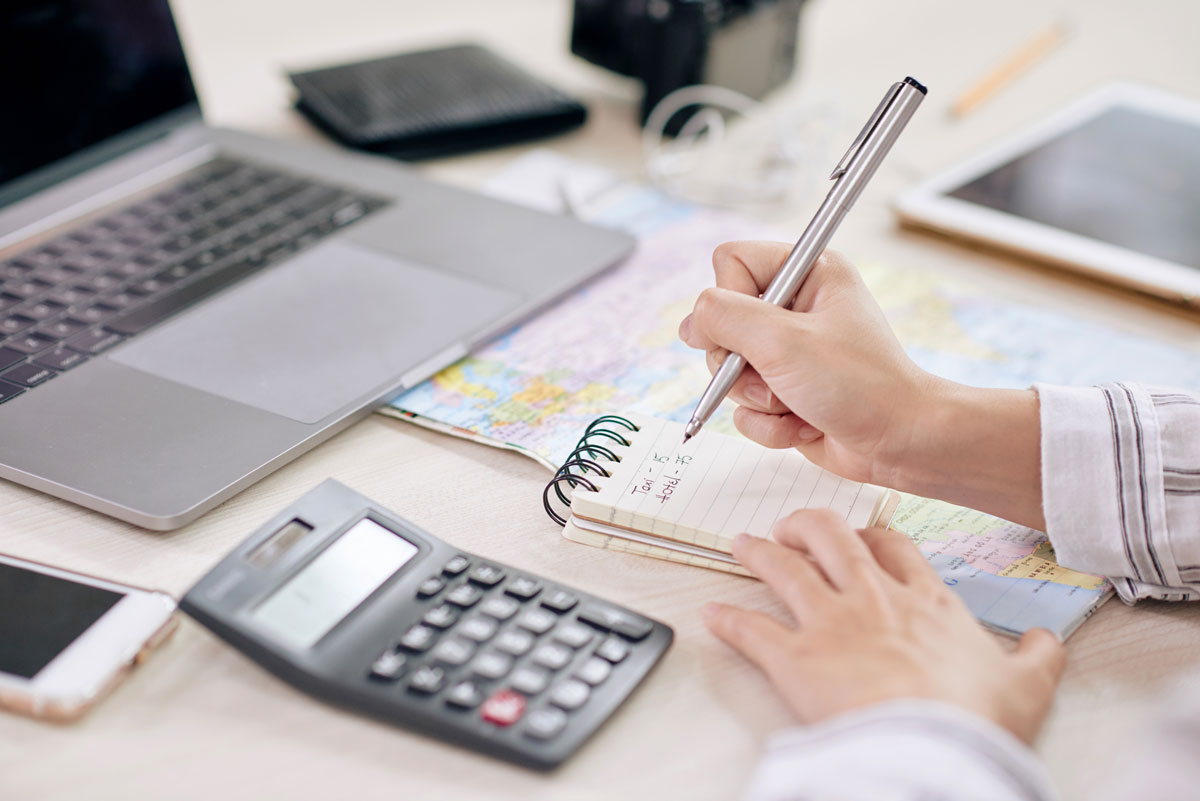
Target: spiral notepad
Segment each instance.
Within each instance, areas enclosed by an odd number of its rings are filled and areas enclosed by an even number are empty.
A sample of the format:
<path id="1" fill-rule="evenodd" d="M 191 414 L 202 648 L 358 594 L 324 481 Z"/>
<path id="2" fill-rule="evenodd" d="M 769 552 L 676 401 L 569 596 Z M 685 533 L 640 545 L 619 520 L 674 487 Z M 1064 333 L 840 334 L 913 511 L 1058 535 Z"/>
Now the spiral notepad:
<path id="1" fill-rule="evenodd" d="M 705 431 L 683 444 L 683 424 L 638 415 L 610 416 L 598 418 L 585 431 L 579 443 L 544 491 L 544 505 L 551 518 L 564 526 L 564 536 L 577 542 L 738 573 L 746 573 L 729 554 L 733 537 L 742 532 L 767 538 L 778 520 L 799 508 L 829 508 L 844 516 L 853 529 L 874 525 L 894 510 L 898 496 L 889 490 L 845 479 L 815 465 L 793 450 L 771 450 L 743 438 Z M 569 506 L 569 517 L 558 510 Z"/>

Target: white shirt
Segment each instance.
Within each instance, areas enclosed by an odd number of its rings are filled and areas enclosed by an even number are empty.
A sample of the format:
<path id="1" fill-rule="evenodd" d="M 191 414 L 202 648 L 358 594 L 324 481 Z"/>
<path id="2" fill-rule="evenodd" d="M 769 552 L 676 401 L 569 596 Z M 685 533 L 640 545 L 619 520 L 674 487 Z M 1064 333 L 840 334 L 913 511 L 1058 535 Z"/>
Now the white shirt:
<path id="1" fill-rule="evenodd" d="M 1043 503 L 1048 535 L 1061 565 L 1109 577 L 1126 604 L 1142 599 L 1200 600 L 1200 394 L 1115 382 L 1091 388 L 1065 388 L 1039 384 Z M 750 801 L 1047 801 L 1057 798 L 1035 753 L 1008 733 L 989 721 L 950 705 L 907 699 L 858 710 L 818 725 L 784 730 L 771 739 L 745 797 Z M 1155 732 L 1141 744 L 1142 753 L 1131 772 L 1106 787 L 1100 799 L 1175 801 L 1200 798 L 1200 685 L 1200 681 L 1173 698 Z"/>

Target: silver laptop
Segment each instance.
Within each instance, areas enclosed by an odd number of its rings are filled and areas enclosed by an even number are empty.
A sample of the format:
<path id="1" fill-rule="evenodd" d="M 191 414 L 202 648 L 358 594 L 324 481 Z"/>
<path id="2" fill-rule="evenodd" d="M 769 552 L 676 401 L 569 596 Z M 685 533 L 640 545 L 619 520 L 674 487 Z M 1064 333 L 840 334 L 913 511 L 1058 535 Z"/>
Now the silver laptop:
<path id="1" fill-rule="evenodd" d="M 220 502 L 624 257 L 633 243 L 623 234 L 533 212 L 425 180 L 392 161 L 205 127 L 167 0 L 18 0 L 0 12 L 0 292 L 0 476 L 144 527 L 165 530 L 185 524 Z"/>

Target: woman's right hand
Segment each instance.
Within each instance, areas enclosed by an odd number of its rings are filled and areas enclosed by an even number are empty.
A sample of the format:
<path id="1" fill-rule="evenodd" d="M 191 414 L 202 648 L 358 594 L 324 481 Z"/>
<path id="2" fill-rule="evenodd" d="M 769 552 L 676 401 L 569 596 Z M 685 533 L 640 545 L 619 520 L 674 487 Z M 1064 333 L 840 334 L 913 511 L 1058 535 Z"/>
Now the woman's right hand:
<path id="1" fill-rule="evenodd" d="M 941 382 L 917 367 L 904 351 L 856 270 L 841 255 L 826 251 L 813 268 L 790 308 L 778 308 L 759 299 L 790 251 L 789 245 L 765 242 L 733 242 L 718 247 L 713 256 L 717 288 L 705 290 L 680 328 L 680 336 L 689 346 L 707 351 L 709 369 L 715 371 L 730 350 L 742 354 L 750 363 L 729 396 L 740 405 L 733 416 L 736 427 L 749 438 L 772 448 L 795 447 L 812 461 L 847 478 L 895 486 L 892 474 L 898 456 L 906 451 L 922 408 Z"/>
<path id="2" fill-rule="evenodd" d="M 714 373 L 730 350 L 744 356 L 749 364 L 729 396 L 740 405 L 733 416 L 736 427 L 747 437 L 771 448 L 795 447 L 814 463 L 846 478 L 891 487 L 972 507 L 1042 530 L 1045 525 L 1041 504 L 1039 400 L 1033 390 L 976 389 L 939 378 L 920 369 L 906 354 L 856 270 L 840 255 L 826 251 L 815 265 L 790 308 L 780 308 L 759 299 L 790 251 L 786 244 L 736 241 L 719 247 L 714 254 L 717 288 L 705 290 L 680 328 L 681 338 L 690 346 L 707 351 L 708 367 Z"/>

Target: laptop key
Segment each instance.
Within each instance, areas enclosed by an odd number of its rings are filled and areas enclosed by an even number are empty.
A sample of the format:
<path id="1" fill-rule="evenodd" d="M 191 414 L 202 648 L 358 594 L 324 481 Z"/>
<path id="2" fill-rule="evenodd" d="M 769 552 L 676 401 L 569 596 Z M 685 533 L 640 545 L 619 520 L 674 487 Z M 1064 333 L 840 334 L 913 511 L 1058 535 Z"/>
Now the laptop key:
<path id="1" fill-rule="evenodd" d="M 40 333 L 33 332 L 27 334 L 23 334 L 6 339 L 4 344 L 8 347 L 28 355 L 34 354 L 55 345 L 59 340 L 55 337 Z"/>
<path id="2" fill-rule="evenodd" d="M 88 323 L 69 317 L 56 320 L 50 323 L 41 326 L 35 331 L 60 339 L 67 337 L 87 327 Z"/>
<path id="3" fill-rule="evenodd" d="M 0 369 L 6 368 L 23 360 L 25 355 L 13 349 L 4 347 L 0 347 Z"/>
<path id="4" fill-rule="evenodd" d="M 72 337 L 65 342 L 66 346 L 74 350 L 91 355 L 100 353 L 118 344 L 123 338 L 120 334 L 98 328 L 83 332 Z"/>
<path id="5" fill-rule="evenodd" d="M 0 319 L 0 334 L 15 334 L 22 331 L 36 323 L 34 319 L 19 314 L 15 314 L 10 316 Z"/>
<path id="6" fill-rule="evenodd" d="M 20 310 L 21 314 L 32 318 L 36 320 L 42 320 L 56 315 L 65 309 L 65 306 L 49 301 L 41 301 L 25 307 Z"/>
<path id="7" fill-rule="evenodd" d="M 84 354 L 60 346 L 40 353 L 34 358 L 33 363 L 59 371 L 65 371 L 86 361 L 88 357 Z M 0 347 L 0 351 L 6 350 Z"/>
<path id="8" fill-rule="evenodd" d="M 57 371 L 32 363 L 25 363 L 0 374 L 0 378 L 27 387 L 33 387 L 57 375 Z"/>
<path id="9" fill-rule="evenodd" d="M 24 392 L 24 388 L 6 381 L 0 380 L 0 403 L 7 401 Z"/>

